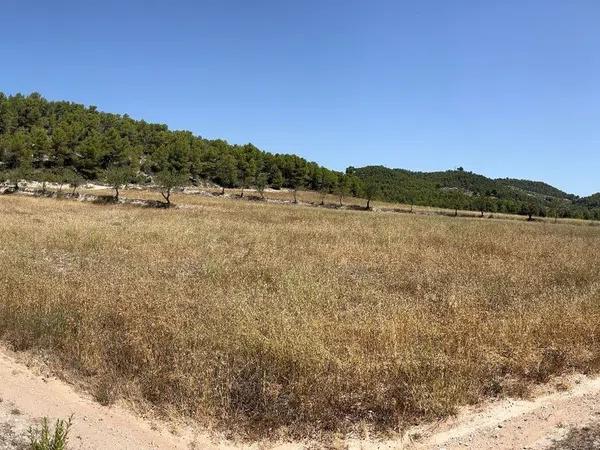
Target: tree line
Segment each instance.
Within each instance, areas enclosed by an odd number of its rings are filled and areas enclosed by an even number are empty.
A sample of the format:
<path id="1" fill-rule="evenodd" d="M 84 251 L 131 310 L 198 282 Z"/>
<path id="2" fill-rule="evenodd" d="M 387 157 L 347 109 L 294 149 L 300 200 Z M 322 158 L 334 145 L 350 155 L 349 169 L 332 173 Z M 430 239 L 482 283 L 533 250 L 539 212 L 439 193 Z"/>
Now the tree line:
<path id="1" fill-rule="evenodd" d="M 102 181 L 115 188 L 117 198 L 120 186 L 132 183 L 153 183 L 161 186 L 164 199 L 169 204 L 172 190 L 177 186 L 208 181 L 225 188 L 239 188 L 243 197 L 245 188 L 254 187 L 262 197 L 266 188 L 292 190 L 294 202 L 300 189 L 319 191 L 323 204 L 326 194 L 336 194 L 341 204 L 345 196 L 364 197 L 368 208 L 374 199 L 408 204 L 480 211 L 482 215 L 488 211 L 528 215 L 600 219 L 600 204 L 595 196 L 581 199 L 545 184 L 526 180 L 494 180 L 462 170 L 424 173 L 374 166 L 359 168 L 350 167 L 344 172 L 331 170 L 292 154 L 274 154 L 260 150 L 252 144 L 233 145 L 223 140 L 209 140 L 185 131 L 170 131 L 166 125 L 150 123 L 123 115 L 100 112 L 96 107 L 61 101 L 48 101 L 38 94 L 8 96 L 0 92 L 0 181 L 26 179 L 67 184 L 74 188 L 86 181 Z"/>
<path id="2" fill-rule="evenodd" d="M 42 182 L 59 182 L 67 184 L 76 184 L 82 181 L 102 181 L 114 186 L 120 186 L 130 183 L 154 182 L 164 187 L 165 200 L 169 202 L 170 191 L 174 186 L 203 181 L 213 182 L 225 188 L 240 188 L 242 196 L 246 187 L 255 187 L 261 195 L 268 186 L 274 189 L 290 188 L 297 202 L 296 192 L 301 189 L 313 190 L 323 193 L 336 193 L 342 198 L 347 195 L 359 196 L 364 189 L 361 180 L 345 173 L 331 170 L 297 156 L 286 154 L 274 154 L 263 151 L 251 144 L 233 145 L 223 140 L 211 140 L 196 136 L 187 131 L 170 131 L 166 125 L 149 123 L 122 115 L 99 112 L 96 107 L 61 101 L 48 101 L 36 93 L 26 96 L 19 94 L 10 96 L 0 93 L 0 157 L 1 175 L 3 179 L 36 179 Z"/>

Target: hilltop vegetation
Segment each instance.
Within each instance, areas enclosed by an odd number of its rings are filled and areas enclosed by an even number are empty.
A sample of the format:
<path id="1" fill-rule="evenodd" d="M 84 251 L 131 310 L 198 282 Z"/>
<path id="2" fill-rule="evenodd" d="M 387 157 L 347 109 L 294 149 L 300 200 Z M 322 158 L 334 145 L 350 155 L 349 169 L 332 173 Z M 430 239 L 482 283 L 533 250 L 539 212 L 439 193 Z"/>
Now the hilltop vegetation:
<path id="1" fill-rule="evenodd" d="M 84 180 L 103 181 L 116 186 L 132 182 L 161 184 L 169 193 L 175 183 L 196 183 L 207 180 L 225 187 L 289 188 L 296 191 L 302 188 L 322 192 L 365 197 L 369 203 L 373 199 L 447 208 L 534 215 L 600 219 L 600 207 L 594 198 L 579 199 L 544 183 L 509 179 L 494 180 L 462 170 L 442 172 L 424 173 L 381 167 L 348 168 L 344 173 L 327 169 L 295 155 L 273 154 L 261 150 L 251 144 L 232 145 L 223 140 L 208 140 L 186 131 L 170 131 L 166 125 L 149 123 L 122 115 L 99 112 L 96 108 L 62 101 L 49 102 L 38 94 L 6 96 L 0 92 L 0 180 L 33 179 L 77 184 Z"/>
<path id="2" fill-rule="evenodd" d="M 506 179 L 497 179 L 492 181 L 511 187 L 519 189 L 522 191 L 542 195 L 542 196 L 559 198 L 573 200 L 577 198 L 575 195 L 569 194 L 543 182 L 526 180 L 504 178 Z"/>
<path id="3" fill-rule="evenodd" d="M 38 94 L 7 96 L 0 92 L 0 161 L 7 177 L 21 176 L 25 178 L 59 177 L 68 183 L 74 176 L 89 180 L 103 180 L 109 170 L 126 169 L 129 181 L 143 182 L 163 171 L 185 174 L 190 181 L 209 180 L 225 187 L 241 187 L 255 184 L 258 178 L 263 178 L 273 189 L 283 187 L 333 190 L 343 174 L 332 171 L 294 155 L 271 154 L 260 150 L 251 144 L 243 145 L 231 145 L 223 140 L 210 140 L 195 136 L 189 131 L 171 131 L 164 124 L 150 124 L 142 120 L 135 120 L 127 116 L 100 112 L 95 108 L 67 102 L 49 102 Z"/>
<path id="4" fill-rule="evenodd" d="M 456 209 L 464 209 L 477 211 L 558 217 L 569 217 L 585 219 L 600 219 L 600 205 L 597 199 L 600 194 L 582 199 L 564 192 L 545 183 L 526 180 L 504 179 L 492 179 L 460 169 L 441 172 L 413 172 L 401 169 L 391 169 L 380 166 L 371 166 L 355 169 L 350 167 L 348 171 L 365 183 L 374 180 L 379 186 L 381 199 L 396 202 Z"/>
<path id="5" fill-rule="evenodd" d="M 587 197 L 576 200 L 576 203 L 590 209 L 596 209 L 600 208 L 600 193 L 598 193 Z"/>

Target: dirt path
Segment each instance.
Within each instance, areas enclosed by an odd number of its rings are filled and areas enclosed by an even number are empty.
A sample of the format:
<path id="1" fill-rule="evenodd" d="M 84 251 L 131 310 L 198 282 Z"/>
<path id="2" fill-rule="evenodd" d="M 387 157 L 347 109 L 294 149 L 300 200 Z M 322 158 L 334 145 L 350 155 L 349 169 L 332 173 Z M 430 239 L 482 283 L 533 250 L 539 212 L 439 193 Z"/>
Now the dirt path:
<path id="1" fill-rule="evenodd" d="M 25 438 L 29 426 L 38 424 L 41 418 L 46 417 L 52 422 L 59 418 L 65 419 L 74 413 L 74 421 L 69 448 L 74 449 L 206 449 L 223 448 L 214 444 L 207 438 L 181 426 L 174 434 L 166 425 L 156 421 L 146 421 L 119 406 L 105 407 L 75 391 L 71 386 L 57 379 L 43 377 L 19 361 L 16 355 L 0 347 L 0 427 L 0 450 L 17 448 L 28 441 Z"/>
<path id="2" fill-rule="evenodd" d="M 15 405 L 8 401 L 0 401 L 0 450 L 10 450 L 26 448 L 28 442 L 27 435 L 27 431 L 30 426 L 34 425 L 29 419 L 22 416 L 20 411 Z"/>
<path id="3" fill-rule="evenodd" d="M 600 448 L 600 379 L 578 376 L 569 378 L 570 389 L 558 392 L 549 386 L 540 388 L 535 400 L 503 400 L 465 409 L 455 417 L 442 422 L 413 428 L 402 438 L 381 442 L 352 440 L 340 443 L 339 448 L 368 450 L 381 449 L 529 449 L 533 450 L 582 448 Z M 25 448 L 27 428 L 38 424 L 42 417 L 48 417 L 52 421 L 74 414 L 74 423 L 70 444 L 70 449 L 201 449 L 234 448 L 224 442 L 216 444 L 205 434 L 194 431 L 189 427 L 174 427 L 158 421 L 145 420 L 119 406 L 103 407 L 62 381 L 44 376 L 24 364 L 17 355 L 0 346 L 0 450 Z M 289 443 L 270 447 L 278 449 L 291 449 L 306 448 L 305 444 Z"/>
<path id="4" fill-rule="evenodd" d="M 385 449 L 389 448 L 432 449 L 529 449 L 533 450 L 570 448 L 571 442 L 598 442 L 596 431 L 600 422 L 600 378 L 590 378 L 582 376 L 569 378 L 570 389 L 557 391 L 549 386 L 541 387 L 534 400 L 503 400 L 464 410 L 455 417 L 440 423 L 416 428 L 410 431 L 403 444 L 396 442 L 381 443 L 371 448 Z M 599 443 L 598 446 L 585 446 L 580 448 L 591 449 L 600 449 Z M 355 448 L 368 448 L 363 445 Z"/>

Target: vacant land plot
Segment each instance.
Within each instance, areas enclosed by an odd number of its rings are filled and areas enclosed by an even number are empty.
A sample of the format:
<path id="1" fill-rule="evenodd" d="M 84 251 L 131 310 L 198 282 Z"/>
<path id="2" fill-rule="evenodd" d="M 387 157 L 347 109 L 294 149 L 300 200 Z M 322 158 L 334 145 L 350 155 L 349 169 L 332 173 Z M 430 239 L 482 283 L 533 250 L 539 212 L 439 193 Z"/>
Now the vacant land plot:
<path id="1" fill-rule="evenodd" d="M 223 427 L 243 432 L 302 434 L 327 430 L 347 431 L 363 425 L 381 430 L 397 428 L 414 420 L 449 414 L 460 404 L 474 403 L 486 396 L 525 393 L 528 384 L 568 370 L 586 372 L 600 369 L 600 230 L 595 227 L 342 211 L 197 197 L 193 208 L 155 210 L 124 206 L 101 206 L 61 200 L 3 196 L 0 200 L 0 337 L 17 349 L 40 349 L 52 356 L 57 366 L 88 381 L 97 399 L 106 404 L 121 396 L 142 400 Z"/>

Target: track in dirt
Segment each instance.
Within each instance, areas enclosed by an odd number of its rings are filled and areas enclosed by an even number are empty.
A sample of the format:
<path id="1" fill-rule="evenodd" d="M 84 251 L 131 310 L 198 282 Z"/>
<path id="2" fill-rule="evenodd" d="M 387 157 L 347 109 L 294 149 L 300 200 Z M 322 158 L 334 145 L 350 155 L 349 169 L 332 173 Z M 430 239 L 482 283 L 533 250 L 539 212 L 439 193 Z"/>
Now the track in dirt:
<path id="1" fill-rule="evenodd" d="M 573 388 L 560 392 L 550 392 L 546 385 L 546 392 L 531 400 L 503 400 L 464 410 L 455 417 L 442 422 L 416 427 L 407 432 L 404 439 L 385 441 L 349 440 L 341 444 L 341 448 L 369 450 L 378 449 L 549 449 L 572 448 L 572 442 L 599 442 L 593 432 L 600 422 L 600 379 L 574 375 L 569 380 Z M 79 393 L 63 381 L 42 376 L 19 360 L 19 355 L 0 347 L 0 450 L 15 448 L 25 443 L 26 428 L 37 423 L 41 417 L 48 417 L 51 421 L 74 414 L 75 419 L 71 442 L 71 449 L 187 449 L 194 448 L 211 449 L 236 447 L 223 441 L 216 444 L 208 435 L 194 432 L 190 428 L 180 427 L 177 433 L 171 433 L 167 424 L 146 420 L 119 406 L 106 407 Z M 270 446 L 280 450 L 306 448 L 306 443 L 288 443 Z"/>
<path id="2" fill-rule="evenodd" d="M 569 390 L 549 392 L 549 385 L 539 388 L 547 391 L 530 400 L 503 400 L 471 409 L 465 409 L 456 417 L 434 427 L 420 427 L 424 437 L 422 442 L 414 442 L 413 448 L 443 448 L 447 450 L 465 448 L 482 449 L 535 449 L 562 448 L 561 443 L 574 430 L 592 428 L 600 422 L 600 378 L 591 378 L 579 375 L 566 379 L 571 386 Z"/>
<path id="3" fill-rule="evenodd" d="M 194 445 L 198 448 L 217 448 L 208 439 L 195 435 L 188 430 L 181 429 L 178 434 L 174 434 L 165 428 L 165 424 L 143 420 L 120 406 L 105 407 L 78 393 L 69 385 L 54 378 L 47 378 L 37 374 L 18 360 L 17 355 L 0 347 L 0 434 L 3 430 L 7 448 L 14 448 L 17 444 L 25 441 L 24 436 L 29 426 L 35 426 L 42 417 L 47 417 L 52 422 L 59 418 L 64 419 L 73 414 L 74 420 L 69 449 L 189 449 Z"/>

